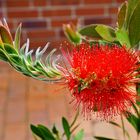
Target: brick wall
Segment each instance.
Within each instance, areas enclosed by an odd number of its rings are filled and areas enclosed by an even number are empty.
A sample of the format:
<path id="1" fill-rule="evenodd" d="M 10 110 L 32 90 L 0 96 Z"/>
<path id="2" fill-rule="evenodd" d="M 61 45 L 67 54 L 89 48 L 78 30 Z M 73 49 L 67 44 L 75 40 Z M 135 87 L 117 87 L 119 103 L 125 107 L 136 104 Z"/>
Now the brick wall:
<path id="1" fill-rule="evenodd" d="M 41 45 L 45 45 L 46 42 L 50 41 L 54 45 L 59 45 L 60 41 L 65 39 L 64 35 L 62 31 L 62 24 L 72 22 L 76 24 L 77 23 L 81 25 L 85 25 L 93 23 L 101 23 L 109 25 L 114 25 L 115 21 L 116 23 L 116 18 L 117 8 L 123 0 L 0 0 L 0 16 L 1 18 L 5 17 L 6 18 L 13 33 L 20 22 L 22 22 L 23 26 L 22 38 L 23 42 L 28 36 L 30 38 L 31 46 L 36 47 L 40 46 Z"/>
<path id="2" fill-rule="evenodd" d="M 18 73 L 11 68 L 6 64 L 0 61 L 0 80 L 2 81 L 0 84 L 0 140 L 34 140 L 29 129 L 29 124 L 41 124 L 41 123 L 50 127 L 55 123 L 57 124 L 58 128 L 60 128 L 60 124 L 61 116 L 65 116 L 71 120 L 73 116 L 73 112 L 76 111 L 72 109 L 73 105 L 68 103 L 72 100 L 68 95 L 68 91 L 59 85 L 50 85 L 24 76 Z M 6 17 L 12 31 L 14 32 L 19 22 L 23 22 L 23 30 L 22 39 L 25 40 L 28 36 L 31 40 L 31 46 L 36 47 L 42 45 L 44 45 L 47 41 L 51 41 L 53 45 L 59 45 L 59 42 L 65 38 L 62 31 L 62 24 L 67 23 L 71 21 L 75 23 L 79 22 L 81 24 L 102 23 L 110 25 L 114 25 L 116 18 L 115 14 L 116 14 L 118 5 L 125 0 L 0 0 L 0 18 Z M 100 135 L 114 137 L 118 139 L 122 139 L 122 132 L 115 127 L 111 126 L 101 123 L 97 124 L 94 120 L 88 121 L 83 121 L 83 117 L 78 121 L 83 123 L 79 126 L 85 129 L 85 140 L 91 140 L 93 135 Z M 136 139 L 134 131 L 131 126 L 126 126 L 133 138 Z"/>

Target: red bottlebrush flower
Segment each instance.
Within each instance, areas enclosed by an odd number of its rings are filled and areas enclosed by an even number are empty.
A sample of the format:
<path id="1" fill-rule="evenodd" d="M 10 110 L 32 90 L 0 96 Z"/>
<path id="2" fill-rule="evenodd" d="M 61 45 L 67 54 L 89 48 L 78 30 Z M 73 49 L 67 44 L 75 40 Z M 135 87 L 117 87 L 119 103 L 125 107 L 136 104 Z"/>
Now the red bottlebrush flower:
<path id="1" fill-rule="evenodd" d="M 70 68 L 63 70 L 64 75 L 67 80 L 68 86 L 78 106 L 81 105 L 84 113 L 88 115 L 94 112 L 101 117 L 105 119 L 115 116 L 122 113 L 130 107 L 132 102 L 134 103 L 135 101 L 136 94 L 135 90 L 131 88 L 135 83 L 138 79 L 136 78 L 137 74 L 136 70 L 138 69 L 138 59 L 135 52 L 131 50 L 129 50 L 125 47 L 113 46 L 101 46 L 95 45 L 91 47 L 87 44 L 81 44 L 73 49 L 70 56 L 66 56 L 69 64 Z"/>

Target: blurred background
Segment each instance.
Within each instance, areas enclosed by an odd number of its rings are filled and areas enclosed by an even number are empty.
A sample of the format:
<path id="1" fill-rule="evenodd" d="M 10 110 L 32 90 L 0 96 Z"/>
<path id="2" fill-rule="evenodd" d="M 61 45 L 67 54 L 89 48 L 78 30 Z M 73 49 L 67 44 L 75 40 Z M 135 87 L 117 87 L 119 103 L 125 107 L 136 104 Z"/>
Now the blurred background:
<path id="1" fill-rule="evenodd" d="M 116 21 L 116 17 L 117 9 L 121 2 L 125 1 L 123 0 L 0 0 L 0 17 L 2 18 L 6 18 L 6 19 L 13 34 L 19 23 L 22 23 L 23 27 L 22 34 L 22 40 L 25 41 L 28 37 L 30 38 L 31 46 L 32 47 L 45 46 L 46 42 L 51 41 L 52 45 L 58 46 L 61 41 L 65 39 L 62 29 L 62 25 L 66 23 L 72 22 L 72 23 L 81 25 L 86 25 L 94 23 L 101 23 L 109 25 L 114 25 Z"/>
<path id="2" fill-rule="evenodd" d="M 22 75 L 13 70 L 10 66 L 0 61 L 0 140 L 33 140 L 29 127 L 29 123 L 38 124 L 42 123 L 47 126 L 52 127 L 55 122 L 61 130 L 61 117 L 64 116 L 70 120 L 73 118 L 75 111 L 72 104 L 70 104 L 71 99 L 69 91 L 62 85 L 58 84 L 47 84 L 47 83 L 38 81 Z M 118 7 L 124 0 L 0 0 L 0 19 L 5 18 L 7 21 L 13 35 L 19 23 L 22 23 L 22 43 L 26 41 L 27 38 L 30 38 L 30 47 L 35 49 L 40 46 L 44 46 L 47 42 L 51 42 L 51 47 L 59 47 L 60 43 L 66 39 L 62 30 L 62 25 L 65 23 L 69 23 L 71 22 L 80 26 L 86 25 L 94 23 L 101 23 L 109 25 L 115 26 L 117 9 Z M 104 122 L 97 122 L 93 119 L 89 121 L 84 120 L 81 115 L 78 122 L 82 122 L 80 127 L 85 129 L 85 140 L 93 139 L 92 136 L 95 135 L 110 136 L 122 140 L 122 134 L 116 128 L 109 125 Z M 128 126 L 128 127 L 133 135 L 132 127 Z"/>

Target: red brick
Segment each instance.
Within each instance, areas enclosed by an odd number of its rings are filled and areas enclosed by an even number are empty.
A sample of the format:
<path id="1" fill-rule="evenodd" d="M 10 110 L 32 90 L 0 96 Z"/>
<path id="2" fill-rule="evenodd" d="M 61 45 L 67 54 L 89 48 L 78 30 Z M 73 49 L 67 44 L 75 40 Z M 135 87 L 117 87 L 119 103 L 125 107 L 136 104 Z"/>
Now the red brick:
<path id="1" fill-rule="evenodd" d="M 14 80 L 16 81 L 12 81 L 17 84 L 15 85 L 11 83 L 10 84 L 9 94 L 8 95 L 9 99 L 15 100 L 24 99 L 26 98 L 26 89 L 27 91 L 26 83 L 23 83 L 25 82 Z M 18 88 L 15 87 L 19 86 L 18 87 Z"/>
<path id="2" fill-rule="evenodd" d="M 71 10 L 67 9 L 68 10 L 47 10 L 43 11 L 43 16 L 48 17 L 53 17 L 56 16 L 54 17 L 65 16 L 70 16 L 71 14 Z"/>
<path id="3" fill-rule="evenodd" d="M 58 20 L 52 20 L 51 26 L 52 25 L 54 27 L 61 27 L 62 29 L 62 25 L 65 24 L 72 23 L 76 25 L 77 23 L 77 19 L 70 19 L 68 20 L 62 19 Z"/>
<path id="4" fill-rule="evenodd" d="M 39 124 L 48 125 L 48 121 L 49 119 L 47 110 L 45 111 L 35 111 L 31 112 L 31 110 L 28 115 L 29 115 L 29 121 L 30 123 L 35 125 Z"/>
<path id="5" fill-rule="evenodd" d="M 9 139 L 14 140 L 25 140 L 27 135 L 27 124 L 23 123 L 17 123 L 19 124 L 14 123 L 13 124 L 9 124 L 5 126 L 5 136 L 4 134 L 5 139 L 3 140 L 11 140 Z"/>
<path id="6" fill-rule="evenodd" d="M 55 48 L 59 48 L 62 43 L 67 41 L 68 42 L 67 38 L 66 37 L 62 38 L 62 36 L 60 39 L 56 39 L 51 41 L 51 46 Z"/>
<path id="7" fill-rule="evenodd" d="M 3 135 L 3 132 L 4 128 L 3 130 L 4 126 L 4 113 L 2 112 L 0 112 L 0 140 L 2 135 Z"/>
<path id="8" fill-rule="evenodd" d="M 31 29 L 40 28 L 46 28 L 47 24 L 48 23 L 44 20 L 37 20 L 35 21 L 29 20 L 25 21 L 23 21 L 22 24 L 23 28 Z"/>
<path id="9" fill-rule="evenodd" d="M 35 99 L 29 100 L 27 104 L 28 104 L 28 111 L 42 111 L 46 110 L 46 99 L 45 98 L 43 99 L 39 99 L 33 100 Z"/>
<path id="10" fill-rule="evenodd" d="M 0 7 L 2 7 L 3 1 L 0 1 Z"/>
<path id="11" fill-rule="evenodd" d="M 0 61 L 1 68 L 0 69 L 0 73 L 3 72 L 7 74 L 7 71 L 9 71 L 9 67 L 8 66 L 4 61 Z"/>
<path id="12" fill-rule="evenodd" d="M 80 0 L 51 0 L 51 4 L 54 5 L 75 5 L 80 3 Z"/>
<path id="13" fill-rule="evenodd" d="M 34 0 L 33 3 L 34 6 L 46 6 L 47 5 L 47 1 L 45 0 Z"/>
<path id="14" fill-rule="evenodd" d="M 118 12 L 118 8 L 116 7 L 117 8 L 111 7 L 113 8 L 109 8 L 109 13 L 112 14 L 117 14 Z"/>
<path id="15" fill-rule="evenodd" d="M 47 83 L 43 82 L 33 79 L 30 79 L 29 82 L 29 88 L 28 97 L 29 101 L 31 99 L 37 100 L 35 99 L 41 99 L 42 101 L 42 99 L 47 97 L 46 90 L 45 91 L 46 84 Z"/>
<path id="16" fill-rule="evenodd" d="M 60 95 L 56 97 L 58 98 L 50 98 L 52 99 L 48 101 L 47 104 L 47 111 L 49 111 L 49 116 L 51 124 L 54 122 L 59 122 L 60 121 L 62 116 L 68 117 L 66 116 L 68 116 L 67 107 L 64 96 L 62 95 L 64 94 L 58 94 Z M 52 108 L 53 105 L 53 110 Z"/>
<path id="17" fill-rule="evenodd" d="M 112 19 L 108 17 L 109 18 L 97 18 L 85 19 L 84 21 L 85 25 L 94 24 L 109 24 L 109 26 L 112 22 Z"/>
<path id="18" fill-rule="evenodd" d="M 64 91 L 66 90 L 64 85 L 60 84 L 56 83 L 58 84 L 55 83 L 53 84 L 47 84 L 44 89 L 46 92 L 47 96 L 46 100 L 47 98 L 47 101 L 49 101 L 53 99 L 57 99 L 62 98 Z M 59 47 L 61 45 L 59 44 L 55 47 Z"/>
<path id="19" fill-rule="evenodd" d="M 38 16 L 38 11 L 36 10 L 27 10 L 26 8 L 23 12 L 22 10 L 16 11 L 10 11 L 9 9 L 8 13 L 7 13 L 9 18 L 30 18 L 34 17 L 37 18 Z"/>
<path id="20" fill-rule="evenodd" d="M 41 46 L 42 48 L 47 44 L 45 43 L 50 42 L 50 40 L 42 39 L 44 40 L 41 39 L 39 40 L 30 40 L 30 48 L 34 48 L 35 49 Z"/>
<path id="21" fill-rule="evenodd" d="M 11 0 L 13 1 L 9 0 L 6 0 L 6 6 L 8 7 L 12 7 L 16 8 L 25 7 L 29 6 L 29 0 L 20 0 L 22 1 L 16 0 Z"/>
<path id="22" fill-rule="evenodd" d="M 10 76 L 10 84 L 13 84 L 11 85 L 16 87 L 16 84 L 14 82 L 16 81 L 18 85 L 21 84 L 20 89 L 22 85 L 22 84 L 26 84 L 27 80 L 26 82 L 27 78 L 25 75 L 23 75 L 20 73 L 16 71 L 14 70 L 16 69 L 11 68 L 10 71 L 11 69 Z M 25 85 L 22 86 L 25 87 Z"/>
<path id="23" fill-rule="evenodd" d="M 59 32 L 59 35 L 62 37 L 66 37 L 62 28 Z"/>
<path id="24" fill-rule="evenodd" d="M 49 31 L 51 30 L 47 30 L 43 29 L 45 30 L 35 30 L 27 32 L 27 36 L 31 39 L 37 39 L 38 40 L 44 38 L 44 39 L 54 37 L 55 36 L 55 32 L 53 30 Z"/>
<path id="25" fill-rule="evenodd" d="M 0 17 L 3 17 L 3 13 L 4 12 L 0 11 Z"/>
<path id="26" fill-rule="evenodd" d="M 0 103 L 0 112 L 4 112 L 5 111 L 5 107 L 7 99 L 7 91 L 1 90 L 0 88 L 0 96 L 1 94 Z"/>
<path id="27" fill-rule="evenodd" d="M 13 101 L 9 101 L 8 103 L 7 110 L 7 115 L 5 116 L 7 121 L 7 123 L 16 123 L 25 122 L 26 120 L 26 114 L 27 116 L 26 107 L 26 101 L 24 100 L 16 100 L 16 103 L 13 99 Z M 16 116 L 14 111 L 14 110 L 16 110 Z"/>
<path id="28" fill-rule="evenodd" d="M 14 22 L 12 20 L 8 20 L 7 22 L 10 29 L 14 29 Z"/>
<path id="29" fill-rule="evenodd" d="M 76 13 L 79 17 L 79 15 L 81 16 L 85 16 L 88 15 L 86 16 L 93 15 L 100 15 L 104 14 L 104 9 L 102 8 L 81 8 L 77 10 Z"/>
<path id="30" fill-rule="evenodd" d="M 116 0 L 116 2 L 121 3 L 125 2 L 127 0 Z"/>
<path id="31" fill-rule="evenodd" d="M 84 0 L 84 3 L 90 4 L 94 3 L 92 4 L 99 4 L 108 3 L 112 3 L 114 1 L 112 0 Z"/>
<path id="32" fill-rule="evenodd" d="M 8 76 L 4 71 L 3 73 L 1 69 L 0 73 L 1 71 L 0 76 L 0 80 L 2 81 L 0 85 L 0 90 L 6 90 L 8 86 Z M 8 71 L 7 70 L 7 72 L 8 72 Z"/>

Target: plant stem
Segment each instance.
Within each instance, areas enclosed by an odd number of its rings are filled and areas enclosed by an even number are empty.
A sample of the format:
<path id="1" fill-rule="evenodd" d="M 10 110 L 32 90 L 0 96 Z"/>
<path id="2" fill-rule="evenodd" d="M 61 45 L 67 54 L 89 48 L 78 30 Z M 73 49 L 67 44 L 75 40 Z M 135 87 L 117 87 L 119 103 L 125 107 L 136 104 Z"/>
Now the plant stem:
<path id="1" fill-rule="evenodd" d="M 137 140 L 139 140 L 139 134 L 137 132 Z"/>
<path id="2" fill-rule="evenodd" d="M 125 133 L 125 129 L 123 117 L 121 114 L 121 121 L 122 125 L 123 133 L 124 140 L 126 140 Z"/>
<path id="3" fill-rule="evenodd" d="M 60 139 L 59 135 L 57 135 L 56 140 L 62 140 L 62 138 Z"/>

